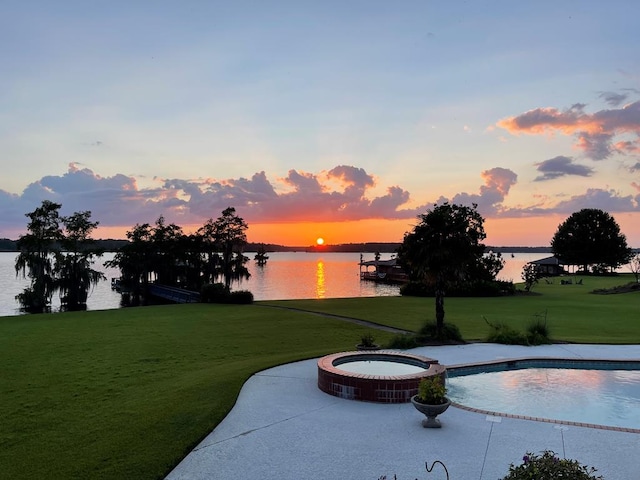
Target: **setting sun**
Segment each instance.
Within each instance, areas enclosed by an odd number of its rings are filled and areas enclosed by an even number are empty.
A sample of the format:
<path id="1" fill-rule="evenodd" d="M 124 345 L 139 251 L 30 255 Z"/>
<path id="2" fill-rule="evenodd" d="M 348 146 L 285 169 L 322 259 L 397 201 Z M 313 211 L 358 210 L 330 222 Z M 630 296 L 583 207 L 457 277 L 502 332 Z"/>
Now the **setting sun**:
<path id="1" fill-rule="evenodd" d="M 317 245 L 323 245 L 324 243 L 324 239 L 322 237 L 318 237 L 316 241 Z"/>

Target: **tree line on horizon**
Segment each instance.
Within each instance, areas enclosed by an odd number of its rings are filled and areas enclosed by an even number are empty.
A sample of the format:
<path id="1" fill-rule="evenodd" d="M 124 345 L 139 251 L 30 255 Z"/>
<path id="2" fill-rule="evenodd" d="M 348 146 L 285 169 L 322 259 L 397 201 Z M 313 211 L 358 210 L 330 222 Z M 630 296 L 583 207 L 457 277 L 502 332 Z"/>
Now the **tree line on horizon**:
<path id="1" fill-rule="evenodd" d="M 193 234 L 185 234 L 179 225 L 166 223 L 161 215 L 154 225 L 138 224 L 126 233 L 127 239 L 119 242 L 114 257 L 104 265 L 121 271 L 120 287 L 138 303 L 147 303 L 150 282 L 200 292 L 204 285 L 220 284 L 224 292 L 230 292 L 231 284 L 249 278 L 245 255 L 247 223 L 236 214 L 234 207 L 228 207 L 217 220 L 210 219 Z M 398 263 L 407 271 L 415 290 L 435 296 L 437 324 L 441 327 L 444 314 L 443 305 L 445 292 L 455 291 L 464 293 L 486 291 L 486 287 L 505 289 L 495 278 L 504 265 L 500 252 L 492 250 L 482 243 L 485 238 L 484 219 L 477 211 L 477 205 L 469 206 L 443 203 L 418 216 L 420 223 L 406 233 L 401 244 L 367 243 L 378 251 L 382 245 L 396 245 Z M 59 215 L 60 204 L 45 200 L 40 207 L 24 215 L 29 218 L 27 233 L 15 241 L 18 252 L 15 265 L 16 274 L 30 279 L 30 285 L 15 297 L 25 312 L 49 311 L 52 294 L 59 292 L 63 310 L 85 309 L 89 290 L 105 277 L 93 268 L 93 263 L 106 250 L 90 237 L 100 222 L 91 222 L 91 211 L 77 212 L 67 217 Z M 633 254 L 613 217 L 599 209 L 584 209 L 573 214 L 559 226 L 551 242 L 551 250 L 564 264 L 580 265 L 583 272 L 606 273 L 631 260 Z M 257 246 L 264 264 L 268 247 L 262 244 Z"/>
<path id="2" fill-rule="evenodd" d="M 249 272 L 245 265 L 249 259 L 241 253 L 246 243 L 247 224 L 229 206 L 217 220 L 210 219 L 193 234 L 185 235 L 179 225 L 165 223 L 163 215 L 153 224 L 137 224 L 126 234 L 127 240 L 119 246 L 112 260 L 105 262 L 105 266 L 120 269 L 120 287 L 135 304 L 146 304 L 149 299 L 149 284 L 153 282 L 198 291 L 206 284 L 219 283 L 224 294 L 229 292 L 232 283 L 248 278 Z M 100 222 L 91 222 L 91 211 L 76 212 L 69 217 L 60 215 L 61 204 L 46 200 L 32 212 L 25 214 L 29 219 L 27 230 L 17 241 L 18 254 L 15 263 L 16 274 L 29 279 L 31 284 L 15 297 L 22 310 L 31 313 L 50 312 L 52 295 L 59 292 L 62 310 L 84 310 L 90 289 L 105 278 L 103 274 L 93 268 L 94 262 L 105 252 L 90 236 Z"/>

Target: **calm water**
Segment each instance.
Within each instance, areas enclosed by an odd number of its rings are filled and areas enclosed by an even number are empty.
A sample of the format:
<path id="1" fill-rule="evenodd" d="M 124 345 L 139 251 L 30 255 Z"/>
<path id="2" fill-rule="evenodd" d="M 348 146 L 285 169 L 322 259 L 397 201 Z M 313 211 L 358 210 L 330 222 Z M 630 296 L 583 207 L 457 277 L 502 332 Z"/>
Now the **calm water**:
<path id="1" fill-rule="evenodd" d="M 359 269 L 360 253 L 328 253 L 286 252 L 276 253 L 270 252 L 267 264 L 263 267 L 256 266 L 253 260 L 255 253 L 245 254 L 251 259 L 248 265 L 252 278 L 233 288 L 251 290 L 256 300 L 389 296 L 399 295 L 398 286 L 359 281 Z M 14 268 L 16 252 L 0 252 L 0 316 L 19 314 L 15 297 L 29 282 L 16 277 Z M 96 262 L 95 268 L 104 272 L 108 280 L 102 282 L 91 292 L 88 302 L 88 309 L 95 310 L 119 308 L 120 295 L 110 289 L 110 279 L 119 276 L 119 270 L 105 268 L 102 263 L 113 258 L 113 253 L 108 253 Z M 505 255 L 506 265 L 498 278 L 520 282 L 520 273 L 524 264 L 530 261 L 548 256 L 548 254 L 528 254 Z M 374 260 L 374 254 L 363 254 L 363 260 Z M 59 298 L 53 297 L 54 309 L 59 307 Z M 381 259 L 388 259 L 392 255 L 383 253 Z"/>
<path id="2" fill-rule="evenodd" d="M 640 370 L 612 370 L 549 368 L 526 368 L 528 369 L 483 373 L 449 378 L 447 382 L 448 396 L 454 401 L 470 407 L 496 412 L 575 422 L 640 429 Z"/>

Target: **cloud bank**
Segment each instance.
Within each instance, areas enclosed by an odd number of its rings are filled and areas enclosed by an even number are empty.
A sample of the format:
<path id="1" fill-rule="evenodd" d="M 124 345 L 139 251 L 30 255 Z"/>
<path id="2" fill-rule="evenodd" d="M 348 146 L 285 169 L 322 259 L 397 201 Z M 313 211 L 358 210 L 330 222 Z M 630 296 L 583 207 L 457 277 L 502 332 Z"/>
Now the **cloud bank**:
<path id="1" fill-rule="evenodd" d="M 20 195 L 0 190 L 0 236 L 14 237 L 23 232 L 26 225 L 25 213 L 32 211 L 45 198 L 62 204 L 62 215 L 68 215 L 76 211 L 91 210 L 94 221 L 99 221 L 101 226 L 130 228 L 139 223 L 153 223 L 161 214 L 169 221 L 183 226 L 202 225 L 208 218 L 217 218 L 222 210 L 232 205 L 247 222 L 259 224 L 302 222 L 343 222 L 370 219 L 413 219 L 436 203 L 449 202 L 470 205 L 475 203 L 483 216 L 498 218 L 538 216 L 554 213 L 570 213 L 585 207 L 601 208 L 611 212 L 637 212 L 640 201 L 640 190 L 634 185 L 637 195 L 623 195 L 611 189 L 589 189 L 583 194 L 566 198 L 548 199 L 544 205 L 509 207 L 506 202 L 511 191 L 517 185 L 518 175 L 510 169 L 497 167 L 480 172 L 482 183 L 475 193 L 461 192 L 449 197 L 441 196 L 417 206 L 408 191 L 399 186 L 388 186 L 382 195 L 372 195 L 373 188 L 379 187 L 379 180 L 362 168 L 344 165 L 316 173 L 290 170 L 285 177 L 270 179 L 264 171 L 254 173 L 250 178 L 212 179 L 155 179 L 152 187 L 140 187 L 136 178 L 121 174 L 105 177 L 71 162 L 66 173 L 60 176 L 48 175 L 28 185 Z M 591 169 L 576 164 L 569 157 L 556 157 L 537 164 L 542 179 L 547 180 L 565 175 L 591 175 Z"/>

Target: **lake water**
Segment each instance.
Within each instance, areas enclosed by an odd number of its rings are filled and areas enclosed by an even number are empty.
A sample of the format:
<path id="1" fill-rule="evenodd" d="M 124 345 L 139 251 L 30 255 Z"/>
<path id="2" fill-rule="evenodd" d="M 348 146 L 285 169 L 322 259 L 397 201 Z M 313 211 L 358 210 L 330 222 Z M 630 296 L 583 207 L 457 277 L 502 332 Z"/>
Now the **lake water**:
<path id="1" fill-rule="evenodd" d="M 258 267 L 253 260 L 255 253 L 250 252 L 245 254 L 251 259 L 248 265 L 252 278 L 239 285 L 233 285 L 234 289 L 250 290 L 256 300 L 275 300 L 286 299 L 390 296 L 399 295 L 399 287 L 360 280 L 359 269 L 360 254 L 356 253 L 280 252 L 268 252 L 269 259 L 265 267 Z M 20 313 L 15 298 L 30 282 L 16 276 L 14 268 L 17 252 L 0 252 L 0 316 L 16 315 Z M 111 290 L 109 279 L 119 277 L 119 270 L 103 267 L 104 262 L 113 258 L 113 253 L 107 253 L 97 261 L 94 267 L 104 273 L 107 279 L 94 288 L 88 300 L 88 310 L 94 310 L 119 308 L 120 294 Z M 512 258 L 510 253 L 503 255 L 507 263 L 498 278 L 520 282 L 522 267 L 526 262 L 550 256 L 545 253 L 516 253 Z M 362 254 L 365 261 L 374 259 L 374 254 Z M 59 299 L 54 295 L 53 309 L 59 308 Z M 392 254 L 382 254 L 381 260 L 390 259 Z"/>

